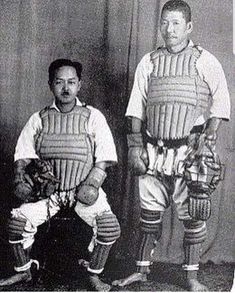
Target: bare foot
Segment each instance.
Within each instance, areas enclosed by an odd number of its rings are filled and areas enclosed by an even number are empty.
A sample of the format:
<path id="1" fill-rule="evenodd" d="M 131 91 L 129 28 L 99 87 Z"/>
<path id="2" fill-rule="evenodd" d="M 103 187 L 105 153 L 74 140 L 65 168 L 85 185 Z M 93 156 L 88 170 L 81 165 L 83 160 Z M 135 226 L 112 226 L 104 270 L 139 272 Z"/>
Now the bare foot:
<path id="1" fill-rule="evenodd" d="M 110 291 L 111 287 L 109 284 L 105 283 L 102 281 L 100 279 L 98 275 L 94 274 L 95 275 L 89 275 L 88 278 L 89 285 L 93 291 L 107 292 Z"/>
<path id="2" fill-rule="evenodd" d="M 186 284 L 187 282 L 187 286 L 189 290 L 189 291 L 196 292 L 200 292 L 198 291 L 204 292 L 209 291 L 207 287 L 199 282 L 197 279 L 187 279 Z"/>
<path id="3" fill-rule="evenodd" d="M 137 281 L 143 282 L 147 281 L 147 275 L 143 273 L 137 273 L 137 272 L 125 278 L 117 280 L 114 280 L 112 283 L 113 286 L 116 286 L 123 287 L 127 285 L 131 284 L 135 282 L 139 282 Z"/>
<path id="4" fill-rule="evenodd" d="M 7 286 L 15 284 L 21 282 L 27 282 L 31 281 L 32 277 L 30 272 L 26 271 L 24 272 L 18 273 L 10 277 L 3 279 L 0 280 L 0 286 Z"/>

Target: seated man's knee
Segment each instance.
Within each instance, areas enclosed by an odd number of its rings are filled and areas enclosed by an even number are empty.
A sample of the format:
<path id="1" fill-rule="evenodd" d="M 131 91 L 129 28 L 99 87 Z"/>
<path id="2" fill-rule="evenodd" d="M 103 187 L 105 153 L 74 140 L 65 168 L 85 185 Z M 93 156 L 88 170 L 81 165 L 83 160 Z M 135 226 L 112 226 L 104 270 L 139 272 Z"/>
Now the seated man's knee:
<path id="1" fill-rule="evenodd" d="M 187 244 L 195 244 L 204 242 L 206 238 L 207 233 L 206 224 L 204 221 L 200 221 L 186 220 L 188 221 L 183 221 L 184 227 L 184 243 Z"/>
<path id="2" fill-rule="evenodd" d="M 121 232 L 120 226 L 116 216 L 114 214 L 110 213 L 104 213 L 101 215 L 96 217 L 97 229 L 97 237 L 96 241 L 101 244 L 110 245 L 114 243 L 120 236 Z"/>
<path id="3" fill-rule="evenodd" d="M 158 211 L 154 211 L 143 209 L 141 209 L 140 226 L 141 231 L 145 233 L 154 234 L 155 234 L 155 238 L 158 240 L 161 236 L 162 232 L 162 213 Z"/>

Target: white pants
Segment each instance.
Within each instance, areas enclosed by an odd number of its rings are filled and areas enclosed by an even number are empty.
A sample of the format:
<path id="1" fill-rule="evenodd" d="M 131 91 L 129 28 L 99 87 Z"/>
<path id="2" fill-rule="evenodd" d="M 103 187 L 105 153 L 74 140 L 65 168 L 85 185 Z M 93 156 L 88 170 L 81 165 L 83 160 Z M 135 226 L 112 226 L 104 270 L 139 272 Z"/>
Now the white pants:
<path id="1" fill-rule="evenodd" d="M 174 201 L 178 214 L 179 220 L 187 220 L 191 218 L 188 213 L 188 194 L 186 185 L 183 179 L 181 178 L 176 179 L 174 183 L 169 181 L 168 184 L 164 184 L 161 180 L 153 176 L 147 174 L 139 177 L 139 182 L 140 204 L 141 208 L 149 210 L 164 212 Z M 169 192 L 169 189 L 171 189 L 172 193 Z"/>
<path id="2" fill-rule="evenodd" d="M 51 195 L 50 198 L 40 200 L 34 203 L 28 203 L 22 204 L 19 208 L 13 209 L 11 213 L 13 217 L 23 217 L 27 219 L 27 220 L 23 235 L 23 241 L 22 241 L 24 249 L 31 246 L 34 241 L 34 236 L 37 231 L 37 227 L 39 226 L 58 213 L 61 208 L 61 204 L 73 203 L 74 201 L 74 195 L 75 194 L 71 193 L 68 200 L 68 194 L 60 193 L 60 195 L 56 194 Z M 74 209 L 78 216 L 82 218 L 86 223 L 92 227 L 95 235 L 96 229 L 96 217 L 106 212 L 112 213 L 110 206 L 107 201 L 106 195 L 104 191 L 100 188 L 98 198 L 92 206 L 88 206 L 79 202 L 77 202 Z"/>
<path id="3" fill-rule="evenodd" d="M 165 148 L 163 152 L 159 152 L 158 147 L 147 143 L 147 149 L 149 157 L 149 168 L 147 174 L 139 177 L 139 184 L 140 204 L 141 208 L 149 210 L 159 211 L 163 212 L 174 202 L 176 205 L 179 219 L 184 220 L 190 219 L 188 212 L 188 194 L 186 184 L 182 177 L 182 163 L 186 156 L 187 147 L 185 144 L 176 150 Z M 161 179 L 158 174 L 163 174 Z"/>

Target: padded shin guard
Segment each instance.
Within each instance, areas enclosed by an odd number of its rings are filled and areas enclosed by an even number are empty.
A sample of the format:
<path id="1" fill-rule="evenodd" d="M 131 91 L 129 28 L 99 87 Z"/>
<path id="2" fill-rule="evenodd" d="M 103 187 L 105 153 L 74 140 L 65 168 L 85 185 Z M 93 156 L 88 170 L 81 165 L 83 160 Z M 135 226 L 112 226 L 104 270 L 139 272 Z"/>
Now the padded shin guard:
<path id="1" fill-rule="evenodd" d="M 109 254 L 110 248 L 111 250 L 112 245 L 104 245 L 97 243 L 94 248 L 93 253 L 92 251 L 91 258 L 89 264 L 88 271 L 98 274 L 102 272 L 103 270 Z"/>
<path id="2" fill-rule="evenodd" d="M 22 272 L 29 271 L 33 262 L 36 266 L 38 270 L 39 268 L 39 262 L 36 260 L 30 258 L 30 255 L 31 247 L 26 248 L 28 249 L 23 249 L 23 247 L 22 243 L 15 243 L 11 245 L 13 246 L 12 247 L 15 259 L 15 263 L 14 270 L 19 273 Z"/>
<path id="3" fill-rule="evenodd" d="M 140 234 L 139 243 L 138 247 L 139 247 L 137 254 L 137 259 L 136 263 L 137 267 L 137 272 L 144 273 L 148 274 L 150 271 L 149 266 L 150 268 L 151 262 L 151 255 L 153 251 L 155 244 L 155 236 L 156 235 L 152 234 L 141 232 Z"/>
<path id="4" fill-rule="evenodd" d="M 197 272 L 199 268 L 199 264 L 201 251 L 201 243 L 197 243 L 199 244 L 189 245 L 185 245 L 184 249 L 185 257 L 185 264 L 183 265 L 183 269 L 187 272 L 186 273 L 187 278 L 196 278 L 197 276 Z"/>
<path id="5" fill-rule="evenodd" d="M 206 238 L 206 223 L 202 221 L 184 221 L 185 230 L 184 241 L 185 263 L 182 268 L 187 272 L 187 278 L 196 278 L 198 269 L 199 269 L 199 264 L 201 252 L 201 247 Z"/>
<path id="6" fill-rule="evenodd" d="M 30 260 L 29 256 L 28 256 L 23 248 L 23 245 L 20 243 L 14 243 L 16 244 L 12 244 L 13 251 L 15 259 L 15 269 L 17 270 L 18 267 L 24 267 Z"/>
<path id="7" fill-rule="evenodd" d="M 115 215 L 111 213 L 105 213 L 101 215 L 96 217 L 97 229 L 97 234 L 96 243 L 94 249 L 92 253 L 91 258 L 88 269 L 88 271 L 92 272 L 97 274 L 102 272 L 103 269 L 108 257 L 110 249 L 111 248 L 113 243 L 119 238 L 120 234 L 120 226 L 118 221 Z"/>
<path id="8" fill-rule="evenodd" d="M 160 239 L 162 231 L 162 225 L 161 221 L 162 221 L 161 213 L 157 211 L 151 211 L 143 209 L 141 210 L 140 227 L 140 232 L 138 248 L 136 266 L 137 264 L 137 272 L 144 273 L 149 273 L 150 271 L 149 266 L 151 265 L 151 261 L 152 255 L 155 245 L 155 241 L 159 239 Z"/>

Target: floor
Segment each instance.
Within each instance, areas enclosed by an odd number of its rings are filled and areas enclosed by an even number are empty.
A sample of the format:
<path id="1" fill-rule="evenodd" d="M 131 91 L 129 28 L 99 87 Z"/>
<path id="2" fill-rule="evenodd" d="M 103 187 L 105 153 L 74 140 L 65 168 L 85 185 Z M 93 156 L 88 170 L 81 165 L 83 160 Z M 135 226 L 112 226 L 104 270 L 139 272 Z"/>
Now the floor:
<path id="1" fill-rule="evenodd" d="M 70 236 L 66 238 L 61 239 L 61 230 L 56 228 L 50 227 L 50 233 L 44 233 L 48 231 L 48 226 L 44 227 L 37 235 L 37 238 L 32 252 L 34 257 L 40 261 L 40 271 L 34 271 L 34 279 L 32 282 L 25 284 L 24 283 L 2 288 L 0 288 L 0 291 L 90 291 L 86 284 L 83 271 L 78 267 L 78 260 L 80 257 L 87 258 L 87 252 L 83 248 L 88 246 L 92 232 L 87 231 L 89 237 L 86 237 L 84 242 L 84 235 L 81 235 L 82 239 L 78 238 L 74 239 L 77 235 L 75 227 L 78 223 L 71 224 L 70 221 L 65 229 Z M 147 282 L 143 283 L 137 283 L 121 288 L 113 287 L 110 291 L 141 291 L 145 292 L 168 291 L 186 291 L 183 285 L 182 271 L 180 265 L 176 264 L 154 263 Z M 233 275 L 235 264 L 226 264 L 216 265 L 212 263 L 208 263 L 201 266 L 199 274 L 199 280 L 206 285 L 210 291 L 230 291 L 232 285 Z M 135 266 L 133 259 L 120 257 L 118 259 L 114 246 L 108 261 L 103 275 L 104 281 L 111 283 L 113 280 L 124 277 L 134 272 Z M 12 274 L 13 258 L 9 250 L 8 242 L 0 232 L 0 241 L 1 245 L 0 254 L 0 274 L 1 278 L 5 277 Z M 83 243 L 83 245 L 79 247 L 78 243 Z"/>
<path id="2" fill-rule="evenodd" d="M 82 274 L 66 273 L 59 271 L 55 268 L 54 272 L 50 269 L 42 270 L 40 272 L 40 276 L 33 281 L 27 284 L 20 284 L 3 288 L 0 288 L 0 291 L 90 291 L 85 282 Z M 182 291 L 186 291 L 183 286 L 180 269 L 179 265 L 165 264 L 160 263 L 153 266 L 152 271 L 147 282 L 141 283 L 135 283 L 120 289 L 116 287 L 112 287 L 111 291 L 141 291 L 145 292 L 168 291 L 172 292 Z M 230 291 L 232 285 L 233 273 L 233 266 L 228 264 L 224 265 L 218 265 L 208 264 L 203 266 L 199 276 L 199 280 L 209 287 L 209 291 L 216 291 L 221 292 Z M 109 264 L 106 269 L 104 281 L 110 282 L 115 279 L 131 273 L 130 265 L 124 264 L 118 264 L 116 263 L 113 270 L 113 265 Z"/>

